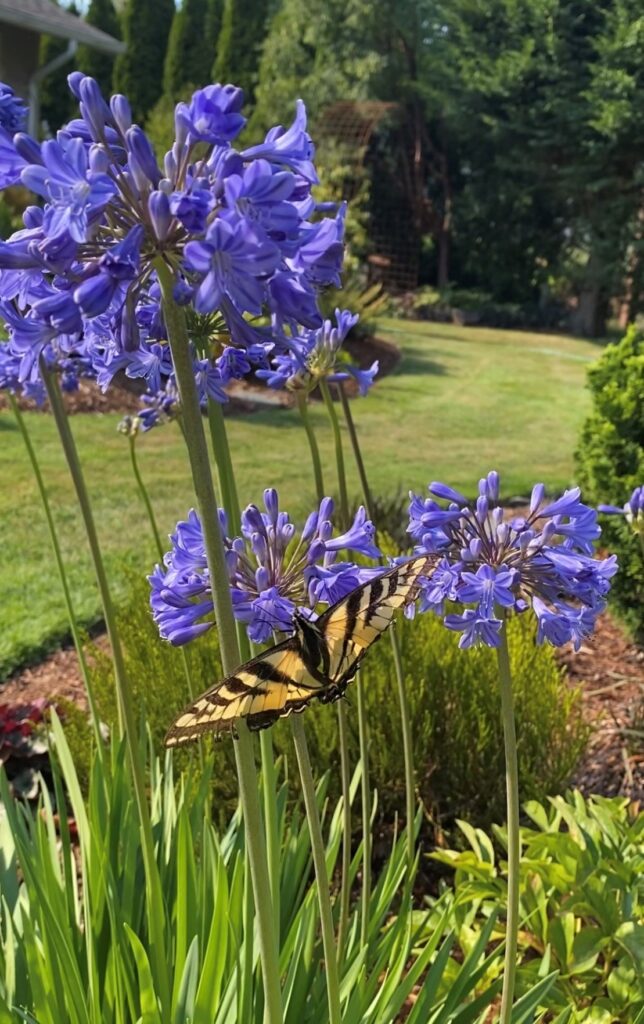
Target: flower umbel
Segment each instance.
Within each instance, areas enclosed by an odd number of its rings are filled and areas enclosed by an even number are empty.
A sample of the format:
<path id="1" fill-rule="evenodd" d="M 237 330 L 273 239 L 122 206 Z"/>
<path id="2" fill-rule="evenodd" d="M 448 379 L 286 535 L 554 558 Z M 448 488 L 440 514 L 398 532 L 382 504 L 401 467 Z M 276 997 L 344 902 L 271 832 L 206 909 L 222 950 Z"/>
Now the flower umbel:
<path id="1" fill-rule="evenodd" d="M 228 537 L 225 512 L 219 513 L 225 545 L 231 595 L 235 617 L 245 624 L 251 641 L 258 643 L 266 642 L 274 631 L 293 633 L 295 612 L 313 616 L 318 604 L 332 604 L 360 585 L 382 572 L 381 568 L 367 568 L 348 561 L 337 561 L 339 552 L 349 550 L 370 558 L 378 558 L 380 553 L 374 542 L 375 530 L 363 507 L 359 509 L 349 530 L 344 534 L 333 537 L 333 500 L 324 498 L 318 509 L 311 513 L 299 535 L 287 512 L 280 511 L 277 491 L 268 488 L 264 493 L 265 512 L 250 504 L 242 514 L 240 537 Z M 187 520 L 179 523 L 172 537 L 172 549 L 150 576 L 152 612 L 161 636 L 178 646 L 211 629 L 213 605 L 201 523 L 198 514 L 192 509 Z"/>
<path id="2" fill-rule="evenodd" d="M 568 491 L 555 502 L 544 505 L 544 486 L 538 483 L 533 489 L 528 516 L 506 520 L 499 502 L 499 475 L 493 471 L 479 482 L 479 497 L 471 503 L 462 494 L 441 483 L 429 484 L 430 499 L 411 494 L 409 532 L 417 542 L 416 552 L 439 552 L 443 557 L 436 572 L 425 585 L 419 609 L 444 614 L 446 600 L 468 605 L 464 612 L 444 615 L 445 626 L 462 633 L 458 646 L 469 647 L 479 641 L 494 648 L 500 644 L 501 610 L 523 612 L 531 607 L 538 621 L 538 642 L 546 640 L 557 646 L 572 640 L 576 650 L 593 630 L 596 617 L 604 608 L 611 578 L 617 570 L 616 558 L 593 559 L 591 547 L 600 534 L 596 511 L 582 503 L 578 487 Z M 446 508 L 434 499 L 447 500 Z"/>

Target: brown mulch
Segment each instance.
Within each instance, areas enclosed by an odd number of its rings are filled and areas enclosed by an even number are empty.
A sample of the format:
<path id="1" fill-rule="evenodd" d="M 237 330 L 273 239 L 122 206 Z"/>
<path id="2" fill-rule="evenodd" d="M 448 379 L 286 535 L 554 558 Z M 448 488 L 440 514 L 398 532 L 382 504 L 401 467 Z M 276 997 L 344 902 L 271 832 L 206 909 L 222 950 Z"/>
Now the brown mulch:
<path id="1" fill-rule="evenodd" d="M 570 782 L 587 794 L 595 792 L 608 796 L 624 795 L 633 800 L 644 801 L 644 650 L 631 642 L 620 627 L 607 613 L 598 620 L 595 635 L 575 653 L 572 648 L 562 650 L 560 660 L 567 670 L 570 684 L 583 686 L 583 714 L 592 727 L 592 733 L 582 761 Z M 633 730 L 639 730 L 641 735 L 635 735 Z"/>
<path id="2" fill-rule="evenodd" d="M 569 684 L 582 687 L 583 714 L 592 727 L 591 737 L 584 756 L 570 783 L 586 794 L 625 795 L 634 800 L 644 801 L 644 739 L 628 732 L 636 727 L 644 731 L 644 650 L 632 643 L 615 621 L 606 613 L 600 618 L 593 638 L 576 653 L 571 648 L 560 651 L 559 661 L 567 669 Z M 41 698 L 65 698 L 86 707 L 86 699 L 74 649 L 66 648 L 55 653 L 39 665 L 21 670 L 0 687 L 0 703 L 26 702 Z M 104 636 L 95 641 L 105 648 L 108 642 Z"/>

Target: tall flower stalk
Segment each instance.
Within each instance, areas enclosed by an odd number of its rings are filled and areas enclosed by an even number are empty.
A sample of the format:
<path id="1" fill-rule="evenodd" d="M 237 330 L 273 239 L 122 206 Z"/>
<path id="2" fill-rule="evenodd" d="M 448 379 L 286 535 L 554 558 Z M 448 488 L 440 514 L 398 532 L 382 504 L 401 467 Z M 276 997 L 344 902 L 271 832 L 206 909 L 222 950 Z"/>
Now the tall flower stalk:
<path id="1" fill-rule="evenodd" d="M 237 635 L 227 580 L 227 573 L 218 515 L 218 510 L 196 384 L 184 311 L 176 303 L 173 296 L 174 277 L 162 259 L 157 259 L 156 268 L 161 288 L 163 309 L 176 379 L 182 403 L 182 414 L 195 492 L 202 519 L 204 539 L 217 621 L 224 673 L 231 676 L 240 663 Z M 240 723 L 235 753 L 240 793 L 244 817 L 254 893 L 266 1004 L 266 1016 L 269 1024 L 278 1024 L 283 1018 L 278 955 L 269 877 L 257 790 L 257 782 L 251 737 L 244 723 Z"/>
<path id="2" fill-rule="evenodd" d="M 340 895 L 339 900 L 340 906 L 337 943 L 338 959 L 341 963 L 349 918 L 350 902 L 350 882 L 352 851 L 351 778 L 347 719 L 345 703 L 341 700 L 336 703 L 338 726 L 338 740 L 340 755 L 340 764 L 343 826 Z M 325 492 L 321 459 L 316 437 L 309 415 L 306 393 L 301 390 L 297 392 L 298 407 L 309 446 L 318 503 L 323 500 Z"/>
<path id="3" fill-rule="evenodd" d="M 437 482 L 429 483 L 429 499 L 411 493 L 408 531 L 416 542 L 415 552 L 442 556 L 431 578 L 420 582 L 422 590 L 419 608 L 442 616 L 446 627 L 460 634 L 459 645 L 464 650 L 480 643 L 497 649 L 506 770 L 508 858 L 508 894 L 505 965 L 500 1014 L 501 1024 L 511 1024 L 516 966 L 520 864 L 519 793 L 516 739 L 506 621 L 509 614 L 533 613 L 537 622 L 537 642 L 561 646 L 571 641 L 577 650 L 584 639 L 593 632 L 597 615 L 605 608 L 610 581 L 617 569 L 616 558 L 593 559 L 593 545 L 600 535 L 596 511 L 581 502 L 579 488 L 574 488 L 553 502 L 544 504 L 545 489 L 543 483 L 533 486 L 528 515 L 507 519 L 499 502 L 500 476 L 494 470 L 479 481 L 478 496 L 473 502 L 450 486 Z M 463 611 L 446 611 L 446 602 L 456 603 Z"/>
<path id="4" fill-rule="evenodd" d="M 162 1004 L 169 1007 L 170 999 L 167 968 L 165 960 L 165 925 L 160 877 L 155 857 L 154 844 L 136 721 L 111 594 L 84 476 L 56 377 L 41 361 L 41 374 L 75 490 L 86 532 L 112 653 L 118 702 L 120 728 L 125 737 L 130 760 L 141 833 L 146 882 L 153 894 L 148 902 L 151 960 Z"/>
<path id="5" fill-rule="evenodd" d="M 369 775 L 369 763 L 367 717 L 361 678 L 359 674 L 356 683 L 359 743 L 361 766 L 361 793 L 363 832 L 363 867 L 361 901 L 361 941 L 366 942 L 369 919 L 369 907 L 371 895 L 371 873 L 372 841 L 371 822 L 372 802 Z M 335 451 L 342 517 L 347 523 L 349 515 L 347 482 L 340 426 L 327 380 L 322 377 L 319 382 L 320 390 L 326 407 L 334 438 Z"/>
<path id="6" fill-rule="evenodd" d="M 280 897 L 280 857 L 277 800 L 277 779 L 275 767 L 275 758 L 271 732 L 263 731 L 260 735 L 260 752 L 263 780 L 263 798 L 267 855 L 277 943 L 279 947 Z M 218 403 L 209 398 L 207 409 L 211 440 L 223 504 L 228 520 L 235 533 L 239 529 L 241 512 L 237 491 L 234 470 L 222 408 Z M 245 662 L 252 656 L 253 650 L 247 634 L 242 625 L 237 622 L 237 631 L 240 659 Z"/>
<path id="7" fill-rule="evenodd" d="M 395 631 L 391 630 L 389 635 L 393 658 L 402 728 L 407 836 L 407 850 L 408 864 L 410 873 L 415 859 L 415 833 L 414 826 L 416 810 L 416 794 L 412 728 L 410 710 L 406 692 L 403 666 L 399 640 Z M 338 389 L 344 416 L 363 492 L 363 500 L 369 516 L 373 520 L 372 499 L 365 466 L 349 401 L 345 392 L 343 383 L 339 382 Z"/>
<path id="8" fill-rule="evenodd" d="M 497 613 L 502 622 L 500 633 L 500 643 L 497 650 L 504 742 L 506 782 L 508 877 L 508 888 L 503 983 L 500 1024 L 511 1024 L 513 996 L 515 984 L 518 936 L 520 872 L 521 848 L 520 844 L 519 799 L 519 783 L 517 749 L 512 680 L 507 637 L 507 621 L 503 610 L 498 608 Z"/>
<path id="9" fill-rule="evenodd" d="M 26 424 L 15 395 L 9 391 L 9 401 L 28 455 L 41 500 L 47 524 L 54 557 L 60 580 L 71 633 L 90 710 L 90 715 L 95 736 L 97 756 L 102 759 L 103 755 L 103 740 L 100 730 L 100 722 L 91 680 L 83 647 L 82 638 L 72 599 L 70 587 L 54 518 L 52 512 L 47 491 L 38 460 Z"/>

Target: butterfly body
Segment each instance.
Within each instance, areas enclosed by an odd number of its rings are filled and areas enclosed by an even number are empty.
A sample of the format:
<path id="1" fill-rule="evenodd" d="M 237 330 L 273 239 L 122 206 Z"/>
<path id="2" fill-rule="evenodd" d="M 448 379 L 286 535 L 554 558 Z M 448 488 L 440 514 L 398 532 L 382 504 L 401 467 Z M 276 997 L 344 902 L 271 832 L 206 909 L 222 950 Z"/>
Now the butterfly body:
<path id="1" fill-rule="evenodd" d="M 240 666 L 235 673 L 207 691 L 180 714 L 166 736 L 166 746 L 174 746 L 189 742 L 208 731 L 219 734 L 226 730 L 234 731 L 235 723 L 243 717 L 251 731 L 270 727 L 280 717 L 302 712 L 314 698 L 326 704 L 340 699 L 356 673 L 368 649 L 390 625 L 395 611 L 414 599 L 419 579 L 431 567 L 431 559 L 424 555 L 388 570 L 367 583 L 356 588 L 313 621 L 300 614 L 295 614 L 293 635 Z"/>

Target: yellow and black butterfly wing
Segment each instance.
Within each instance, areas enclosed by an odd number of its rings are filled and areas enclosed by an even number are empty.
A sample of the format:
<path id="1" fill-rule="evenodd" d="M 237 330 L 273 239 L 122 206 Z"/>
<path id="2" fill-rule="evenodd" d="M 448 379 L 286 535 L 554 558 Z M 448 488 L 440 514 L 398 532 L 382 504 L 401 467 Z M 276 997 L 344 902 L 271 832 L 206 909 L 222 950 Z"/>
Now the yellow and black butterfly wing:
<path id="1" fill-rule="evenodd" d="M 165 746 L 176 746 L 193 741 L 204 732 L 220 733 L 227 730 L 233 732 L 236 721 L 243 718 L 251 730 L 263 729 L 294 711 L 301 711 L 311 699 L 319 694 L 323 684 L 312 676 L 306 667 L 300 651 L 300 644 L 295 636 L 271 648 L 244 664 L 231 676 L 219 682 L 181 712 L 166 735 Z"/>
<path id="2" fill-rule="evenodd" d="M 353 591 L 325 612 L 317 623 L 328 649 L 328 666 L 327 671 L 330 688 L 340 696 L 356 671 L 366 651 L 391 624 L 395 612 L 412 600 L 420 578 L 432 563 L 426 555 L 394 567 Z"/>

